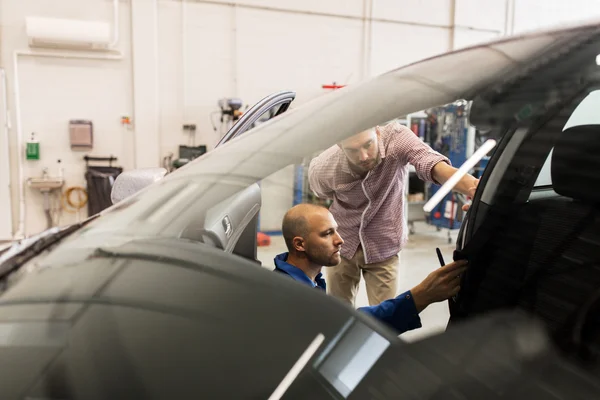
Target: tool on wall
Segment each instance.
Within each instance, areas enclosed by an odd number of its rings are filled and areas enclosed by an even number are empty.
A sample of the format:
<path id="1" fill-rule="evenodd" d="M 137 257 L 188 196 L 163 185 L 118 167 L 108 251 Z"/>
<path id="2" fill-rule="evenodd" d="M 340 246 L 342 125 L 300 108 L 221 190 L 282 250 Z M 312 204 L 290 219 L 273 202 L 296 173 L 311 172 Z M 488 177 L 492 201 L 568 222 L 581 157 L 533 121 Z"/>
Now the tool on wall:
<path id="1" fill-rule="evenodd" d="M 235 123 L 243 114 L 241 110 L 243 103 L 241 99 L 237 98 L 221 98 L 217 103 L 220 110 L 210 114 L 211 123 L 215 132 L 217 132 L 217 127 L 213 119 L 213 115 L 220 114 L 219 136 L 222 137 Z"/>
<path id="2" fill-rule="evenodd" d="M 187 145 L 179 145 L 178 157 L 174 159 L 174 152 L 169 152 L 162 160 L 163 167 L 169 172 L 182 167 L 203 154 L 207 152 L 207 145 L 196 145 L 196 136 L 197 126 L 193 123 L 187 123 L 183 125 L 183 129 L 189 136 Z M 214 111 L 210 114 L 211 124 L 213 128 L 214 132 L 219 132 L 219 136 L 222 137 L 242 115 L 241 109 L 243 105 L 242 99 L 236 98 L 223 98 L 218 100 L 217 104 L 220 110 Z M 220 123 L 219 127 L 215 124 L 214 115 L 220 115 Z"/>
<path id="3" fill-rule="evenodd" d="M 187 123 L 182 126 L 184 132 L 186 132 L 189 136 L 187 145 L 179 145 L 178 153 L 178 157 L 174 159 L 174 152 L 169 152 L 162 160 L 162 165 L 167 171 L 169 173 L 187 164 L 207 151 L 207 145 L 196 145 L 196 134 L 197 126 L 193 123 Z M 216 132 L 216 128 L 213 122 L 213 127 Z M 211 123 L 212 121 L 212 117 L 214 111 L 211 115 Z"/>
<path id="4" fill-rule="evenodd" d="M 187 164 L 191 161 L 198 157 L 207 152 L 207 145 L 191 146 L 179 145 L 179 157 L 171 162 L 173 155 L 171 152 L 169 155 L 163 159 L 163 164 L 169 163 L 169 168 L 165 167 L 170 173 L 173 170 L 177 169 Z"/>
<path id="5" fill-rule="evenodd" d="M 183 124 L 183 130 L 189 132 L 190 136 L 190 140 L 188 141 L 188 145 L 180 145 L 177 159 L 173 160 L 173 154 L 172 152 L 163 158 L 163 166 L 169 172 L 181 167 L 203 154 L 206 153 L 207 149 L 206 145 L 202 145 L 196 146 L 196 141 L 195 137 L 196 131 L 196 124 Z"/>
<path id="6" fill-rule="evenodd" d="M 196 138 L 196 125 L 194 124 L 184 124 L 183 127 L 184 132 L 188 132 L 189 136 L 188 144 L 191 146 L 195 146 Z"/>

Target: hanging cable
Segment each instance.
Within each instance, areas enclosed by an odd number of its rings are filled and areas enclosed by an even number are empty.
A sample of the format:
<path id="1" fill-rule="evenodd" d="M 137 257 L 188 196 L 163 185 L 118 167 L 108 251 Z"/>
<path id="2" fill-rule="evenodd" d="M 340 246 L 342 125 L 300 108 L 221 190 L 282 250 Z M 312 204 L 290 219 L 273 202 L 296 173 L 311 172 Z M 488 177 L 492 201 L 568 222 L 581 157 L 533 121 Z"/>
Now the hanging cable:
<path id="1" fill-rule="evenodd" d="M 66 211 L 73 214 L 77 214 L 77 222 L 80 222 L 80 210 L 84 208 L 88 202 L 88 194 L 87 190 L 83 187 L 79 186 L 73 186 L 66 189 L 62 196 L 62 208 Z M 77 198 L 73 200 L 72 196 L 75 192 L 77 194 Z"/>

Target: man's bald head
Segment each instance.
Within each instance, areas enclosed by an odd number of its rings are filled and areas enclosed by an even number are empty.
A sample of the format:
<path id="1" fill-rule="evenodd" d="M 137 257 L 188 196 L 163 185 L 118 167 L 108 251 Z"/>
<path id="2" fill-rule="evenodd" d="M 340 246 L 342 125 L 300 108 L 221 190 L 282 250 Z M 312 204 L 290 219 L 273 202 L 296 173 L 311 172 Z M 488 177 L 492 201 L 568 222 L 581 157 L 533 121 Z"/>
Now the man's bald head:
<path id="1" fill-rule="evenodd" d="M 282 232 L 288 251 L 294 251 L 293 242 L 294 237 L 299 237 L 306 238 L 310 232 L 310 228 L 309 219 L 312 214 L 317 213 L 329 212 L 325 207 L 313 204 L 300 204 L 293 207 L 287 211 L 284 217 L 282 225 Z"/>
<path id="2" fill-rule="evenodd" d="M 290 209 L 285 215 L 282 226 L 282 231 L 290 256 L 294 258 L 307 261 L 314 265 L 323 266 L 333 266 L 338 264 L 341 260 L 340 250 L 343 244 L 343 240 L 337 231 L 337 224 L 333 216 L 327 208 L 318 205 L 308 204 L 300 204 Z"/>

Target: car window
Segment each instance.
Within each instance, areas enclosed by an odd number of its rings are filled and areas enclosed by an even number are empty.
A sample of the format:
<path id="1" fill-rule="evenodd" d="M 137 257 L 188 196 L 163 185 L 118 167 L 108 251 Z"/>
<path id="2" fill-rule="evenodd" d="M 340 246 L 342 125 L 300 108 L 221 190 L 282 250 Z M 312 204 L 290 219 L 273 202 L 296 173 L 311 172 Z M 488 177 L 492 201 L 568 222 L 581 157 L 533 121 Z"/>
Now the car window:
<path id="1" fill-rule="evenodd" d="M 242 116 L 219 141 L 216 146 L 217 147 L 241 135 L 263 123 L 281 114 L 286 111 L 295 98 L 296 93 L 289 91 L 277 92 L 265 97 L 245 112 Z"/>
<path id="2" fill-rule="evenodd" d="M 583 125 L 600 124 L 600 90 L 596 90 L 589 93 L 585 98 L 575 109 L 569 118 L 563 129 L 563 131 L 569 128 Z M 552 185 L 551 172 L 551 162 L 553 151 L 551 150 L 542 168 L 534 185 L 534 188 L 548 187 Z"/>
<path id="3" fill-rule="evenodd" d="M 279 114 L 283 107 L 287 107 L 290 103 L 284 103 L 286 104 L 277 105 L 266 111 L 254 122 L 252 123 L 248 129 L 248 130 L 252 129 L 269 120 L 273 118 Z"/>
<path id="4" fill-rule="evenodd" d="M 546 187 L 552 185 L 551 172 L 551 161 L 553 150 L 551 150 L 542 168 L 534 185 L 534 188 Z"/>

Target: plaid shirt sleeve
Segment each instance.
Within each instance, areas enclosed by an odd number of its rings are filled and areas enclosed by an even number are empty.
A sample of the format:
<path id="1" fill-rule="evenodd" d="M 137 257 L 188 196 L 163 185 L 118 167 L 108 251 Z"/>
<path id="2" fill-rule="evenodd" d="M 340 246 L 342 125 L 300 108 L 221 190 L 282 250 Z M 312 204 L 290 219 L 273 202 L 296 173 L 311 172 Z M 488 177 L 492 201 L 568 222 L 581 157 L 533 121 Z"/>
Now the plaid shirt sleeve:
<path id="1" fill-rule="evenodd" d="M 436 183 L 432 175 L 433 167 L 440 162 L 445 162 L 451 165 L 449 159 L 434 150 L 413 133 L 409 128 L 396 122 L 392 126 L 394 133 L 391 137 L 390 145 L 388 147 L 391 156 L 395 158 L 402 164 L 410 164 L 414 166 L 418 177 L 424 181 Z"/>
<path id="2" fill-rule="evenodd" d="M 333 199 L 334 193 L 334 176 L 336 172 L 337 162 L 337 146 L 333 146 L 322 153 L 311 161 L 309 165 L 308 177 L 310 189 L 320 198 Z"/>

